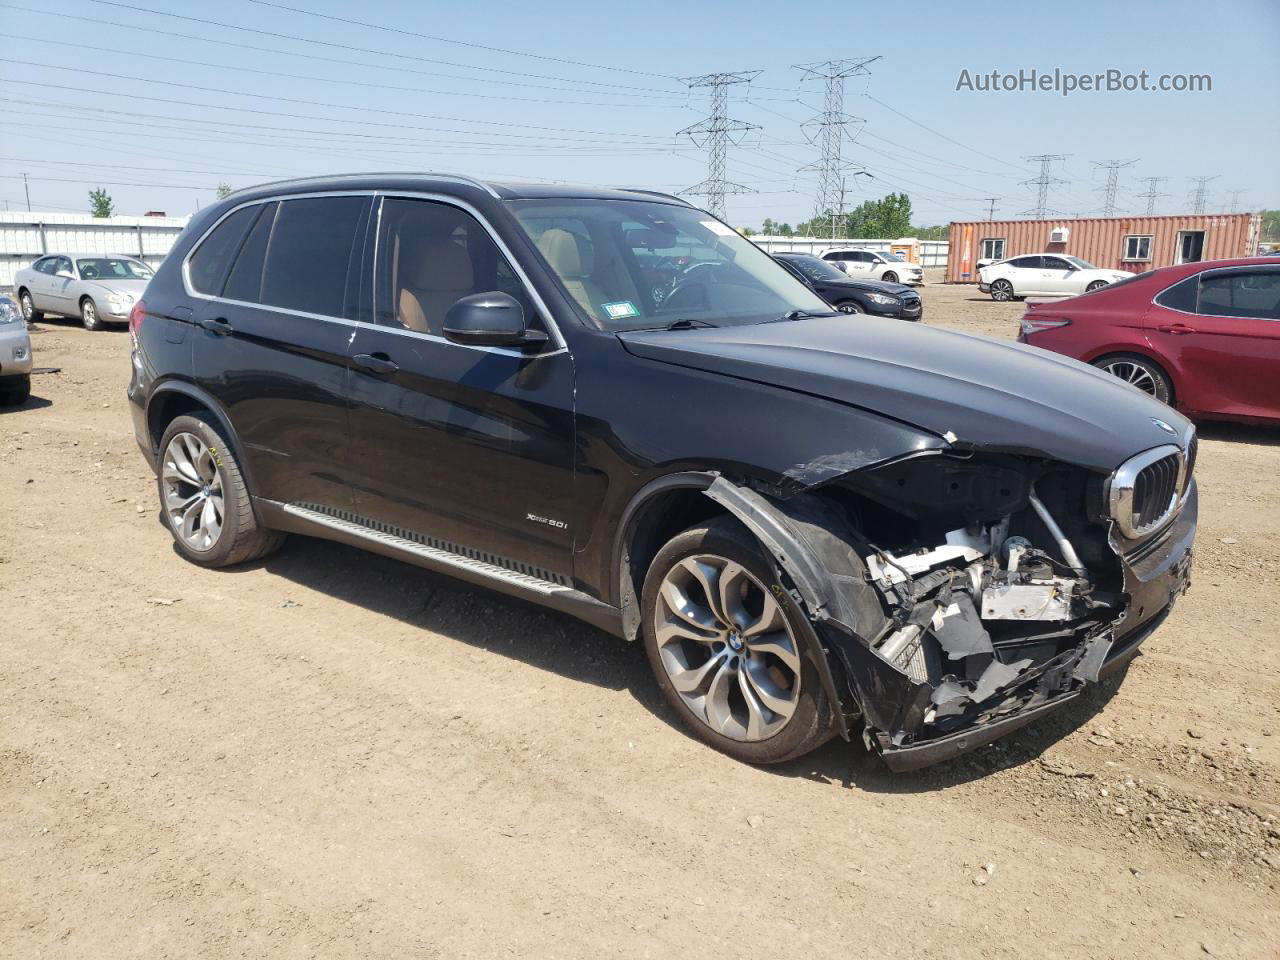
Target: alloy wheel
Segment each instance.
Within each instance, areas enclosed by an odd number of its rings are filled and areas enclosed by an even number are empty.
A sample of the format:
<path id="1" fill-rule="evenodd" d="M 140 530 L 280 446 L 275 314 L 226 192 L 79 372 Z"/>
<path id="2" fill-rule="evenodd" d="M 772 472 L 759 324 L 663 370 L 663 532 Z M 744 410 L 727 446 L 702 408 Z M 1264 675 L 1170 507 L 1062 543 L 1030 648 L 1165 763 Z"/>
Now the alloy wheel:
<path id="1" fill-rule="evenodd" d="M 838 305 L 836 309 L 841 313 L 850 314 L 857 314 L 862 312 L 856 303 L 847 302 Z"/>
<path id="2" fill-rule="evenodd" d="M 24 293 L 20 299 L 22 312 L 25 320 L 29 323 L 31 322 L 34 312 L 33 302 L 29 294 Z"/>
<path id="3" fill-rule="evenodd" d="M 712 554 L 686 557 L 671 568 L 661 582 L 655 612 L 654 636 L 661 663 L 671 684 L 689 710 L 715 732 L 734 740 L 748 742 L 765 740 L 779 733 L 793 716 L 799 703 L 801 667 L 798 645 L 779 604 L 759 580 L 738 563 Z"/>
<path id="4" fill-rule="evenodd" d="M 1157 382 L 1148 369 L 1143 365 L 1130 360 L 1115 360 L 1102 365 L 1103 370 L 1153 396 L 1157 396 Z"/>
<path id="5" fill-rule="evenodd" d="M 1013 290 L 1011 285 L 1008 281 L 1002 280 L 996 280 L 991 287 L 991 295 L 994 300 L 1003 302 L 1011 300 L 1013 296 Z"/>
<path id="6" fill-rule="evenodd" d="M 95 303 L 90 299 L 85 299 L 82 303 L 81 308 L 83 325 L 86 329 L 91 330 L 95 329 L 98 324 Z"/>
<path id="7" fill-rule="evenodd" d="M 224 508 L 222 476 L 209 448 L 198 436 L 188 432 L 174 434 L 165 450 L 161 473 L 163 504 L 171 531 L 193 550 L 201 553 L 213 549 L 222 531 Z"/>

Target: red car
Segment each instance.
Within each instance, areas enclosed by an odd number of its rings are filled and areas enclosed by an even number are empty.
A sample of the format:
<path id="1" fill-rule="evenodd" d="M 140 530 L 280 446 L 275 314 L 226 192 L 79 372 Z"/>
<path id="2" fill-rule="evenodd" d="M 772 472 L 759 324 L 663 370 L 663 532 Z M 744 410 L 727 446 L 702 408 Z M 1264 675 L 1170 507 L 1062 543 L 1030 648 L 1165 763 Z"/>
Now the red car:
<path id="1" fill-rule="evenodd" d="M 1019 341 L 1085 361 L 1110 372 L 1194 418 L 1246 421 L 1280 421 L 1280 263 L 1268 257 L 1183 264 L 1147 272 L 1080 296 L 1060 301 L 1029 303 L 1021 322 Z"/>

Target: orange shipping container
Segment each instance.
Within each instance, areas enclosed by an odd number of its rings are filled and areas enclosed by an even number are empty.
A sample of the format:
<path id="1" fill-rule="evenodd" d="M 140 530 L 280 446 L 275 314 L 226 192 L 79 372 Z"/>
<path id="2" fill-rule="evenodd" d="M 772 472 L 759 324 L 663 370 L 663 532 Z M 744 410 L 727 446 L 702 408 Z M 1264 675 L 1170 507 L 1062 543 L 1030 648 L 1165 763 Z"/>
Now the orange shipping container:
<path id="1" fill-rule="evenodd" d="M 1136 273 L 1184 262 L 1253 256 L 1257 251 L 1261 219 L 1257 214 L 1237 213 L 1101 218 L 951 222 L 949 230 L 949 251 L 946 281 L 952 283 L 977 282 L 977 267 L 984 261 L 1007 259 L 1023 254 L 1053 252 L 1079 257 L 1100 268 L 1124 270 Z"/>

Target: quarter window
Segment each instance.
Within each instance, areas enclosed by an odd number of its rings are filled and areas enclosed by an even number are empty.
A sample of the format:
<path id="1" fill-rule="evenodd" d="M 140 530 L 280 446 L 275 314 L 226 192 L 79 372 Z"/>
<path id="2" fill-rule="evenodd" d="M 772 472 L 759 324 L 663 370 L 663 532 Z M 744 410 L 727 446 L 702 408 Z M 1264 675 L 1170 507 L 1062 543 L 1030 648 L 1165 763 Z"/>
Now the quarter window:
<path id="1" fill-rule="evenodd" d="M 1156 303 L 1169 309 L 1190 313 L 1195 311 L 1198 285 L 1199 280 L 1198 276 L 1191 276 L 1166 289 L 1155 298 Z"/>
<path id="2" fill-rule="evenodd" d="M 225 218 L 198 246 L 188 261 L 188 278 L 193 289 L 199 293 L 212 296 L 219 295 L 228 269 L 240 248 L 246 233 L 260 210 L 258 206 L 249 206 L 236 211 Z"/>
<path id="3" fill-rule="evenodd" d="M 265 257 L 260 300 L 264 305 L 303 312 L 338 317 L 344 316 L 354 238 L 370 202 L 368 196 L 350 196 L 304 198 L 282 201 L 276 214 Z"/>
<path id="4" fill-rule="evenodd" d="M 390 198 L 383 201 L 379 230 L 375 295 L 375 319 L 379 324 L 442 337 L 446 313 L 459 299 L 473 294 L 499 291 L 509 294 L 522 304 L 527 325 L 535 330 L 542 326 L 527 296 L 524 286 L 485 228 L 471 214 L 449 204 L 431 201 Z"/>
<path id="5" fill-rule="evenodd" d="M 981 241 L 981 258 L 997 261 L 1005 260 L 1005 250 L 1006 242 L 1005 238 L 986 238 Z"/>
<path id="6" fill-rule="evenodd" d="M 1124 237 L 1124 261 L 1148 262 L 1151 260 L 1151 253 L 1153 237 L 1149 235 L 1133 235 Z"/>
<path id="7" fill-rule="evenodd" d="M 225 298 L 254 303 L 260 303 L 263 271 L 267 248 L 275 218 L 278 204 L 270 203 L 257 208 L 259 214 L 249 231 L 234 261 L 222 293 Z"/>

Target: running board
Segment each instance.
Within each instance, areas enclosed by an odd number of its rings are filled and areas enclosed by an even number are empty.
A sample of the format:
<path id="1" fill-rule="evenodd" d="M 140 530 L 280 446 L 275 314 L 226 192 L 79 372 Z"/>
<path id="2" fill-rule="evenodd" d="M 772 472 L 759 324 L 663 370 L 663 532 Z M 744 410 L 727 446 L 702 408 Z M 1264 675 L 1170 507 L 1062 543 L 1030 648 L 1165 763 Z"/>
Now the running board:
<path id="1" fill-rule="evenodd" d="M 567 613 L 620 637 L 624 636 L 619 610 L 567 585 L 558 583 L 377 529 L 367 524 L 302 505 L 255 498 L 255 505 L 265 525 L 279 530 L 325 538 L 403 561 Z"/>

